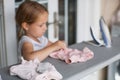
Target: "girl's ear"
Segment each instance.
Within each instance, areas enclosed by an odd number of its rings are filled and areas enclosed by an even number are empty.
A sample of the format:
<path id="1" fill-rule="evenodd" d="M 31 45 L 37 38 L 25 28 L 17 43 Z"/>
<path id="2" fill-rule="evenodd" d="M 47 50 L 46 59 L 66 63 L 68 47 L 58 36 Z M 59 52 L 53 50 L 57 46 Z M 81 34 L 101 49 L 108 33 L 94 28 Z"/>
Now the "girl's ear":
<path id="1" fill-rule="evenodd" d="M 23 22 L 22 25 L 23 29 L 27 31 L 28 29 L 28 24 L 25 22 Z"/>

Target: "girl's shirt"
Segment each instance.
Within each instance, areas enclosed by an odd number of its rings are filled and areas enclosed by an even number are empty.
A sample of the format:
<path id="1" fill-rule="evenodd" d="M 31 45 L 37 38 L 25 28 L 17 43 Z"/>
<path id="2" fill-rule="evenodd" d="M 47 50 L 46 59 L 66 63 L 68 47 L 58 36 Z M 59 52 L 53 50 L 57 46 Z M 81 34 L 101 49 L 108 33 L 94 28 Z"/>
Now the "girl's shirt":
<path id="1" fill-rule="evenodd" d="M 21 56 L 21 50 L 24 42 L 28 42 L 32 43 L 33 47 L 33 49 L 34 51 L 42 49 L 46 46 L 47 46 L 48 42 L 48 39 L 47 38 L 43 36 L 37 39 L 41 42 L 40 43 L 35 41 L 29 37 L 27 36 L 23 36 L 19 42 L 18 47 L 19 56 Z"/>

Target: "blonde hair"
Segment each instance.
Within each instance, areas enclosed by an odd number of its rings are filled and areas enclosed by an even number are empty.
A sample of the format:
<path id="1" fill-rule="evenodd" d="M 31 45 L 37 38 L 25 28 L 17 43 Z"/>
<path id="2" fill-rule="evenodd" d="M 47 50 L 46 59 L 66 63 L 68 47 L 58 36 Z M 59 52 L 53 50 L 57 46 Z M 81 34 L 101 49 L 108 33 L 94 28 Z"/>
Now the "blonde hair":
<path id="1" fill-rule="evenodd" d="M 18 36 L 18 41 L 21 37 L 21 36 L 25 34 L 25 33 L 22 27 L 22 23 L 25 22 L 28 24 L 31 24 L 35 22 L 38 17 L 39 16 L 40 16 L 46 12 L 48 13 L 48 11 L 44 6 L 40 4 L 35 1 L 26 1 L 24 2 L 18 7 L 15 18 L 16 20 L 16 22 L 19 27 Z"/>

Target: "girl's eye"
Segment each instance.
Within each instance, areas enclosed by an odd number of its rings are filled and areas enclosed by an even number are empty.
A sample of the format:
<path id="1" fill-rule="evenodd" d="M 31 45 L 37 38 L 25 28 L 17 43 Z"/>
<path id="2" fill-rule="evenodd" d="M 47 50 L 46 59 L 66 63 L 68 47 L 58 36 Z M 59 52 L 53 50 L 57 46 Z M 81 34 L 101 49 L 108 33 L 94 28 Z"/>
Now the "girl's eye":
<path id="1" fill-rule="evenodd" d="M 44 23 L 40 25 L 38 26 L 41 27 L 45 24 Z"/>
<path id="2" fill-rule="evenodd" d="M 44 23 L 38 26 L 40 26 L 41 27 L 47 24 L 48 23 Z"/>
<path id="3" fill-rule="evenodd" d="M 38 26 L 40 27 L 44 26 L 42 25 L 44 24 L 40 25 Z"/>

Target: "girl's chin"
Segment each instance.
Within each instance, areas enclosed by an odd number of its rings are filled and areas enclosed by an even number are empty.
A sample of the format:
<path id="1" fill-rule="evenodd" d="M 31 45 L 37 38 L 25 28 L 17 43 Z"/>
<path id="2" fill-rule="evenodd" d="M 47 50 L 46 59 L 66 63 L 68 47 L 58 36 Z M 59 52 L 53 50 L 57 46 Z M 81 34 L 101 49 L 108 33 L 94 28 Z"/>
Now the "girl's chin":
<path id="1" fill-rule="evenodd" d="M 40 35 L 38 35 L 38 38 L 43 36 L 44 34 L 44 33 Z"/>

